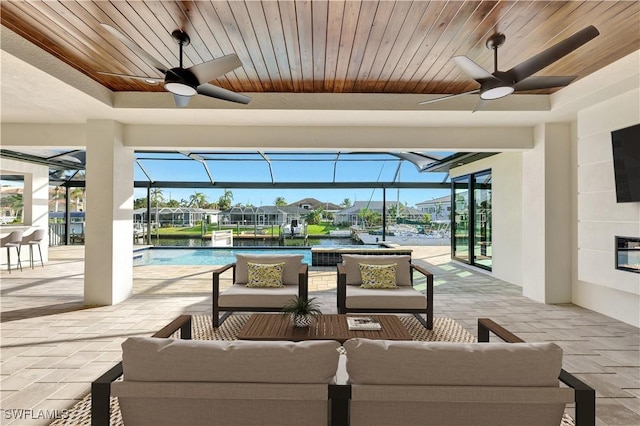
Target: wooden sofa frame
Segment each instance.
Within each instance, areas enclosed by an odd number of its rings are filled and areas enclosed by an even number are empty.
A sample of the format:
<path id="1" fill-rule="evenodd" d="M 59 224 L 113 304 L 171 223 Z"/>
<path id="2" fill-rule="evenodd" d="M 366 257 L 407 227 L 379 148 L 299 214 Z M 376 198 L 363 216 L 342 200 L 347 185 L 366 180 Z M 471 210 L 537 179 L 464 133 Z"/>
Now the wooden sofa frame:
<path id="1" fill-rule="evenodd" d="M 216 328 L 222 324 L 226 318 L 236 311 L 255 312 L 280 312 L 281 308 L 258 307 L 260 306 L 250 307 L 219 307 L 218 301 L 220 293 L 220 275 L 232 268 L 232 283 L 235 283 L 236 277 L 236 263 L 231 263 L 213 271 L 212 300 L 212 319 L 213 327 Z M 299 297 L 306 300 L 308 297 L 308 265 L 303 262 L 298 273 L 298 293 Z M 226 311 L 221 318 L 220 311 Z"/>
<path id="2" fill-rule="evenodd" d="M 426 277 L 427 282 L 426 293 L 427 305 L 426 310 L 400 309 L 350 308 L 346 307 L 346 294 L 347 288 L 345 267 L 341 264 L 337 264 L 337 308 L 339 314 L 356 313 L 403 313 L 412 314 L 422 323 L 424 327 L 430 330 L 433 329 L 433 316 L 434 306 L 433 302 L 434 290 L 434 283 L 433 274 L 424 268 L 414 264 L 410 264 L 410 270 L 411 284 L 413 287 L 413 272 L 416 271 Z M 425 319 L 421 316 L 425 313 Z"/>

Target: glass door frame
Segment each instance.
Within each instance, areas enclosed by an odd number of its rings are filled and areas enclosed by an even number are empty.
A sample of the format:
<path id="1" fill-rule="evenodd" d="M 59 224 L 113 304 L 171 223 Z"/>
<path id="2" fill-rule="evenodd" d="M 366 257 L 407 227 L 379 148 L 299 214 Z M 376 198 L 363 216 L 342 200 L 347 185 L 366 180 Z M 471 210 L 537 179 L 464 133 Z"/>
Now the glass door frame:
<path id="1" fill-rule="evenodd" d="M 492 173 L 491 168 L 473 173 L 459 176 L 451 179 L 451 253 L 452 259 L 486 270 L 492 271 L 492 267 L 475 262 L 475 235 L 476 221 L 475 202 L 476 178 L 484 176 Z M 467 202 L 466 215 L 468 219 L 467 223 L 468 243 L 468 259 L 456 256 L 456 191 L 456 183 L 460 183 L 464 181 L 468 186 L 468 198 Z"/>

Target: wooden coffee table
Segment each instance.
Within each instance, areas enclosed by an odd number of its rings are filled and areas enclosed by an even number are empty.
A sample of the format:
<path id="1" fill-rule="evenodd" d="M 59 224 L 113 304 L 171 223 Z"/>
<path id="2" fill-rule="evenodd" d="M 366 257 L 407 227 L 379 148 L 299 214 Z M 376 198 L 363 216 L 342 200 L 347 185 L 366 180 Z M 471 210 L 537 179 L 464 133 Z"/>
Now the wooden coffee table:
<path id="1" fill-rule="evenodd" d="M 346 321 L 347 315 L 335 314 L 318 315 L 310 327 L 302 328 L 294 327 L 288 315 L 274 314 L 253 314 L 236 337 L 242 340 L 288 340 L 292 341 L 315 340 L 335 340 L 341 342 L 357 337 L 372 339 L 401 340 L 412 340 L 412 336 L 396 315 L 366 315 L 377 319 L 381 324 L 381 330 L 349 330 Z"/>

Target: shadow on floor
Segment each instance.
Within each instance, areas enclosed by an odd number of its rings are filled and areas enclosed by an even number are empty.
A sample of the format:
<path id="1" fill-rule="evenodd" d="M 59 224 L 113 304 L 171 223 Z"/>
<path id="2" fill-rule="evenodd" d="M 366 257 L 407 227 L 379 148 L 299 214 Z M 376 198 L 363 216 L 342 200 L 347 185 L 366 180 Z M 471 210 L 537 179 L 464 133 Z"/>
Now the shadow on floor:
<path id="1" fill-rule="evenodd" d="M 84 310 L 94 308 L 91 306 L 86 306 L 81 302 L 70 302 L 68 303 L 56 304 L 15 310 L 3 312 L 0 315 L 0 321 L 1 323 L 39 317 Z"/>

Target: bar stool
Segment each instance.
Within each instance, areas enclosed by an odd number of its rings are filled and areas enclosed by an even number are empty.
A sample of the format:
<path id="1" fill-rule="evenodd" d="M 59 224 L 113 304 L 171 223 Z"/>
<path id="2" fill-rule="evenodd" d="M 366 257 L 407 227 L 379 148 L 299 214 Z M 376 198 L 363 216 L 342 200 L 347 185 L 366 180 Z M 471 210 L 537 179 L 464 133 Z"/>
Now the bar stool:
<path id="1" fill-rule="evenodd" d="M 37 229 L 29 235 L 23 237 L 22 240 L 21 245 L 29 245 L 30 265 L 33 270 L 34 266 L 33 246 L 36 245 L 39 251 L 41 266 L 44 267 L 40 244 L 43 239 L 45 235 L 45 229 Z"/>
<path id="2" fill-rule="evenodd" d="M 7 249 L 7 258 L 8 268 L 9 274 L 11 271 L 10 248 L 15 247 L 17 251 L 17 264 L 22 272 L 22 268 L 20 258 L 20 250 L 21 246 L 22 238 L 24 231 L 18 230 L 12 232 L 8 235 L 0 240 L 0 247 L 4 248 L 5 246 Z"/>

